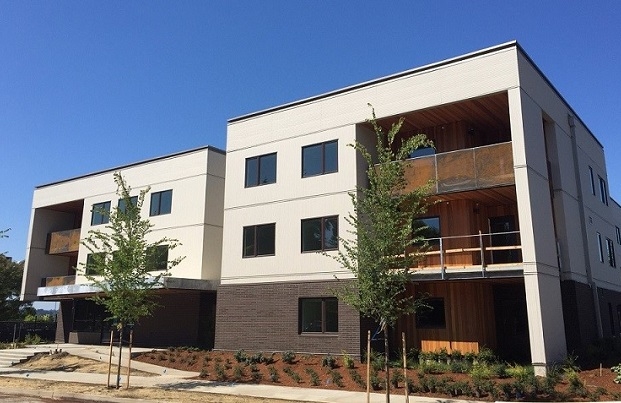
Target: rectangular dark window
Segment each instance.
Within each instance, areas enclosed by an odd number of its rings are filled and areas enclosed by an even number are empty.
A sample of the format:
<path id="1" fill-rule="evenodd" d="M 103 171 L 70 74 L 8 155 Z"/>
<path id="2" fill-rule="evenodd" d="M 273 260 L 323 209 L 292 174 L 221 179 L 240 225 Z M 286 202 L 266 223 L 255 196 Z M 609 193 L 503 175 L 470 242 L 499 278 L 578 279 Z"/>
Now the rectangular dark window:
<path id="1" fill-rule="evenodd" d="M 105 254 L 103 253 L 89 253 L 87 256 L 85 268 L 85 275 L 90 275 L 94 276 L 102 274 L 100 268 L 104 264 Z"/>
<path id="2" fill-rule="evenodd" d="M 92 208 L 92 212 L 91 225 L 95 225 L 106 224 L 109 222 L 109 215 L 111 204 L 110 200 L 105 202 L 93 204 Z"/>
<path id="3" fill-rule="evenodd" d="M 126 203 L 125 199 L 119 199 L 118 202 L 118 211 L 125 213 L 126 209 Z M 138 198 L 137 196 L 134 196 L 130 197 L 130 203 L 134 206 L 138 205 L 137 204 Z"/>
<path id="4" fill-rule="evenodd" d="M 426 241 L 430 245 L 439 245 L 439 238 L 441 237 L 440 226 L 440 218 L 436 216 L 437 217 L 427 217 L 417 218 L 413 220 L 412 227 L 413 238 L 419 238 L 421 242 L 416 242 L 417 244 L 421 244 Z"/>
<path id="5" fill-rule="evenodd" d="M 589 166 L 589 174 L 591 191 L 592 195 L 596 195 L 596 191 L 594 179 L 594 175 L 593 170 L 591 166 Z"/>
<path id="6" fill-rule="evenodd" d="M 302 147 L 302 177 L 314 176 L 337 172 L 338 170 L 338 140 L 326 142 Z"/>
<path id="7" fill-rule="evenodd" d="M 598 176 L 599 181 L 600 193 L 600 201 L 606 205 L 608 205 L 607 185 L 603 178 L 602 178 Z"/>
<path id="8" fill-rule="evenodd" d="M 621 229 L 619 227 L 615 227 L 615 230 L 617 243 L 621 245 Z"/>
<path id="9" fill-rule="evenodd" d="M 331 297 L 326 298 L 304 298 L 299 300 L 299 333 L 334 333 L 338 332 L 338 299 Z"/>
<path id="10" fill-rule="evenodd" d="M 274 223 L 268 224 L 243 227 L 243 257 L 253 257 L 269 255 L 275 255 L 275 225 Z"/>
<path id="11" fill-rule="evenodd" d="M 602 240 L 601 235 L 598 231 L 596 234 L 597 239 L 598 253 L 598 257 L 600 262 L 604 262 L 603 249 L 602 244 Z"/>
<path id="12" fill-rule="evenodd" d="M 246 159 L 245 174 L 245 187 L 251 187 L 274 183 L 276 182 L 276 176 L 277 154 L 275 153 L 249 158 Z"/>
<path id="13" fill-rule="evenodd" d="M 616 267 L 616 259 L 614 249 L 614 244 L 612 240 L 607 238 L 606 239 L 607 257 L 609 265 L 612 267 Z"/>
<path id="14" fill-rule="evenodd" d="M 307 219 L 301 221 L 301 252 L 334 250 L 338 248 L 338 216 L 331 216 L 326 217 Z"/>
<path id="15" fill-rule="evenodd" d="M 155 216 L 167 214 L 171 214 L 172 200 L 172 190 L 165 190 L 167 191 L 156 192 L 151 194 L 150 211 L 150 216 Z"/>
<path id="16" fill-rule="evenodd" d="M 168 265 L 168 245 L 159 245 L 154 247 L 147 249 L 146 254 L 146 269 L 153 271 L 163 271 L 167 269 Z"/>
<path id="17" fill-rule="evenodd" d="M 429 298 L 424 300 L 426 307 L 421 308 L 420 310 L 416 312 L 416 327 L 423 329 L 441 329 L 446 328 L 445 307 L 444 298 Z"/>

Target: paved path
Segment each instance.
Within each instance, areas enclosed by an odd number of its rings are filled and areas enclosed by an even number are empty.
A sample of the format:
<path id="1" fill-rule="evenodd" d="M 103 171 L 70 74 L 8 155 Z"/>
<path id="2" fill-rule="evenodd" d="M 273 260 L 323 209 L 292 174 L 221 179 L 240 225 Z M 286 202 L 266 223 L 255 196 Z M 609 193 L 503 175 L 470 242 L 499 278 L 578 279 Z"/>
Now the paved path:
<path id="1" fill-rule="evenodd" d="M 198 373 L 175 370 L 137 361 L 131 361 L 131 368 L 160 375 L 151 377 L 135 376 L 130 377 L 130 386 L 173 389 L 197 392 L 258 397 L 321 403 L 339 403 L 366 402 L 366 393 L 349 391 L 303 388 L 268 385 L 225 383 L 192 379 L 187 379 L 198 376 Z M 105 385 L 107 381 L 107 374 L 49 371 L 36 371 L 20 368 L 13 367 L 9 368 L 0 368 L 0 376 L 23 377 L 34 379 L 83 383 Z M 104 346 L 93 346 L 62 344 L 48 346 L 52 349 L 61 349 L 73 355 L 94 359 L 107 362 L 109 349 Z M 410 396 L 409 401 L 413 403 L 437 403 L 441 401 L 445 403 L 466 403 L 466 400 L 443 399 L 414 396 Z M 385 401 L 385 394 L 371 393 L 371 403 L 380 403 Z M 406 398 L 402 395 L 391 395 L 391 401 L 395 403 L 404 402 Z M 126 383 L 126 375 L 121 375 L 121 385 Z M 151 349 L 136 349 L 132 352 L 145 351 L 151 351 Z M 100 397 L 100 401 L 110 401 L 110 399 Z M 124 348 L 123 357 L 128 355 Z M 117 358 L 118 349 L 113 352 Z M 122 365 L 127 365 L 124 359 Z"/>

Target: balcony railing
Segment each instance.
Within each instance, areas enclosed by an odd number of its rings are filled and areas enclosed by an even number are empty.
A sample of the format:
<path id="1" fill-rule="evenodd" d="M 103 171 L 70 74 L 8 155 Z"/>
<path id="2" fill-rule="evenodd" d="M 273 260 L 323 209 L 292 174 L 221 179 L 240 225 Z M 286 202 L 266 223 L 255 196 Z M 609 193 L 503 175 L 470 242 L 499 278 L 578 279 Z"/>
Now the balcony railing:
<path id="1" fill-rule="evenodd" d="M 49 243 L 48 254 L 62 254 L 76 252 L 78 251 L 80 242 L 80 228 L 75 229 L 63 231 L 53 232 L 49 234 Z"/>
<path id="2" fill-rule="evenodd" d="M 74 275 L 72 276 L 62 276 L 48 277 L 44 278 L 44 286 L 47 287 L 60 286 L 69 285 L 73 285 L 75 284 L 76 276 Z"/>
<path id="3" fill-rule="evenodd" d="M 515 184 L 511 142 L 502 143 L 454 151 L 416 158 L 405 161 L 405 176 L 408 182 L 406 191 L 432 183 L 430 191 L 434 194 L 458 191 L 473 190 L 498 186 Z"/>
<path id="4" fill-rule="evenodd" d="M 484 234 L 480 233 L 475 235 L 457 236 L 451 236 L 425 239 L 430 248 L 421 255 L 425 256 L 418 263 L 415 269 L 440 269 L 443 280 L 447 269 L 469 268 L 479 268 L 484 277 L 488 268 L 507 266 L 514 266 L 522 261 L 519 231 L 509 231 Z"/>

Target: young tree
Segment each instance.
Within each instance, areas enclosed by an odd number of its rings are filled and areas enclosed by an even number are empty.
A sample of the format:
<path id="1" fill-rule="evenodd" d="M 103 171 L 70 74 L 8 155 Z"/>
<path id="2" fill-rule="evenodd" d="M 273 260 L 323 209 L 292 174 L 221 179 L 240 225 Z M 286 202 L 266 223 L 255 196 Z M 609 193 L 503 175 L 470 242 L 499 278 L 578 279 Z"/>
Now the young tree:
<path id="1" fill-rule="evenodd" d="M 118 171 L 114 177 L 120 199 L 119 207 L 114 207 L 110 212 L 102 210 L 97 212 L 108 217 L 108 223 L 103 230 L 91 230 L 81 243 L 91 252 L 83 269 L 86 276 L 99 291 L 91 300 L 103 305 L 116 325 L 119 335 L 119 361 L 116 388 L 119 388 L 120 368 L 123 331 L 126 326 L 132 326 L 142 317 L 150 315 L 157 304 L 153 297 L 153 290 L 162 286 L 163 277 L 168 276 L 171 268 L 179 264 L 183 257 L 168 260 L 168 252 L 180 244 L 176 239 L 162 238 L 154 242 L 149 242 L 149 235 L 152 231 L 153 224 L 148 220 L 141 217 L 141 211 L 148 188 L 140 191 L 137 197 L 131 197 L 131 188 Z"/>
<path id="2" fill-rule="evenodd" d="M 350 194 L 354 211 L 345 219 L 354 228 L 351 232 L 353 239 L 340 238 L 342 247 L 334 257 L 341 265 L 355 275 L 354 280 L 336 290 L 337 297 L 360 312 L 365 317 L 371 318 L 378 322 L 383 333 L 385 342 L 386 402 L 389 402 L 390 381 L 388 362 L 389 356 L 388 333 L 401 316 L 414 313 L 424 303 L 407 292 L 407 287 L 411 282 L 412 268 L 420 256 L 424 240 L 412 230 L 413 219 L 426 211 L 425 197 L 428 193 L 428 186 L 407 191 L 403 161 L 417 148 L 433 146 L 423 133 L 409 138 L 399 145 L 395 144 L 396 137 L 403 123 L 403 119 L 392 125 L 387 134 L 377 122 L 374 110 L 369 121 L 376 134 L 376 151 L 370 150 L 358 141 L 352 145 L 366 161 L 368 182 L 367 187 L 359 187 L 356 192 Z"/>
<path id="3" fill-rule="evenodd" d="M 14 262 L 11 258 L 6 256 L 5 253 L 0 253 L 0 320 L 15 320 L 23 318 L 26 314 L 28 309 L 32 307 L 31 303 L 20 301 L 19 297 L 22 281 L 24 266 L 24 262 Z M 4 230 L 0 230 L 0 238 L 8 238 L 7 234 L 10 228 Z"/>

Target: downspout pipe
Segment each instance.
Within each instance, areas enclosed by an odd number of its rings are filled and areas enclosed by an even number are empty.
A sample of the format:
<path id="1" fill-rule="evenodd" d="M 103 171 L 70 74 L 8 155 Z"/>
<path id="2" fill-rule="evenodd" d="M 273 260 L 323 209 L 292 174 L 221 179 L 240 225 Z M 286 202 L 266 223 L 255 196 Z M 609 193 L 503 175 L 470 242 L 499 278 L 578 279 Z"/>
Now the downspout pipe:
<path id="1" fill-rule="evenodd" d="M 592 272 L 590 262 L 590 257 L 585 216 L 585 210 L 580 175 L 581 170 L 578 161 L 578 150 L 575 125 L 575 120 L 572 115 L 568 115 L 568 122 L 570 130 L 575 178 L 577 186 L 577 194 L 582 239 L 585 261 L 585 266 L 588 284 L 591 289 L 594 305 L 598 336 L 603 339 L 603 328 L 599 301 L 599 297 L 597 285 L 593 282 Z"/>

